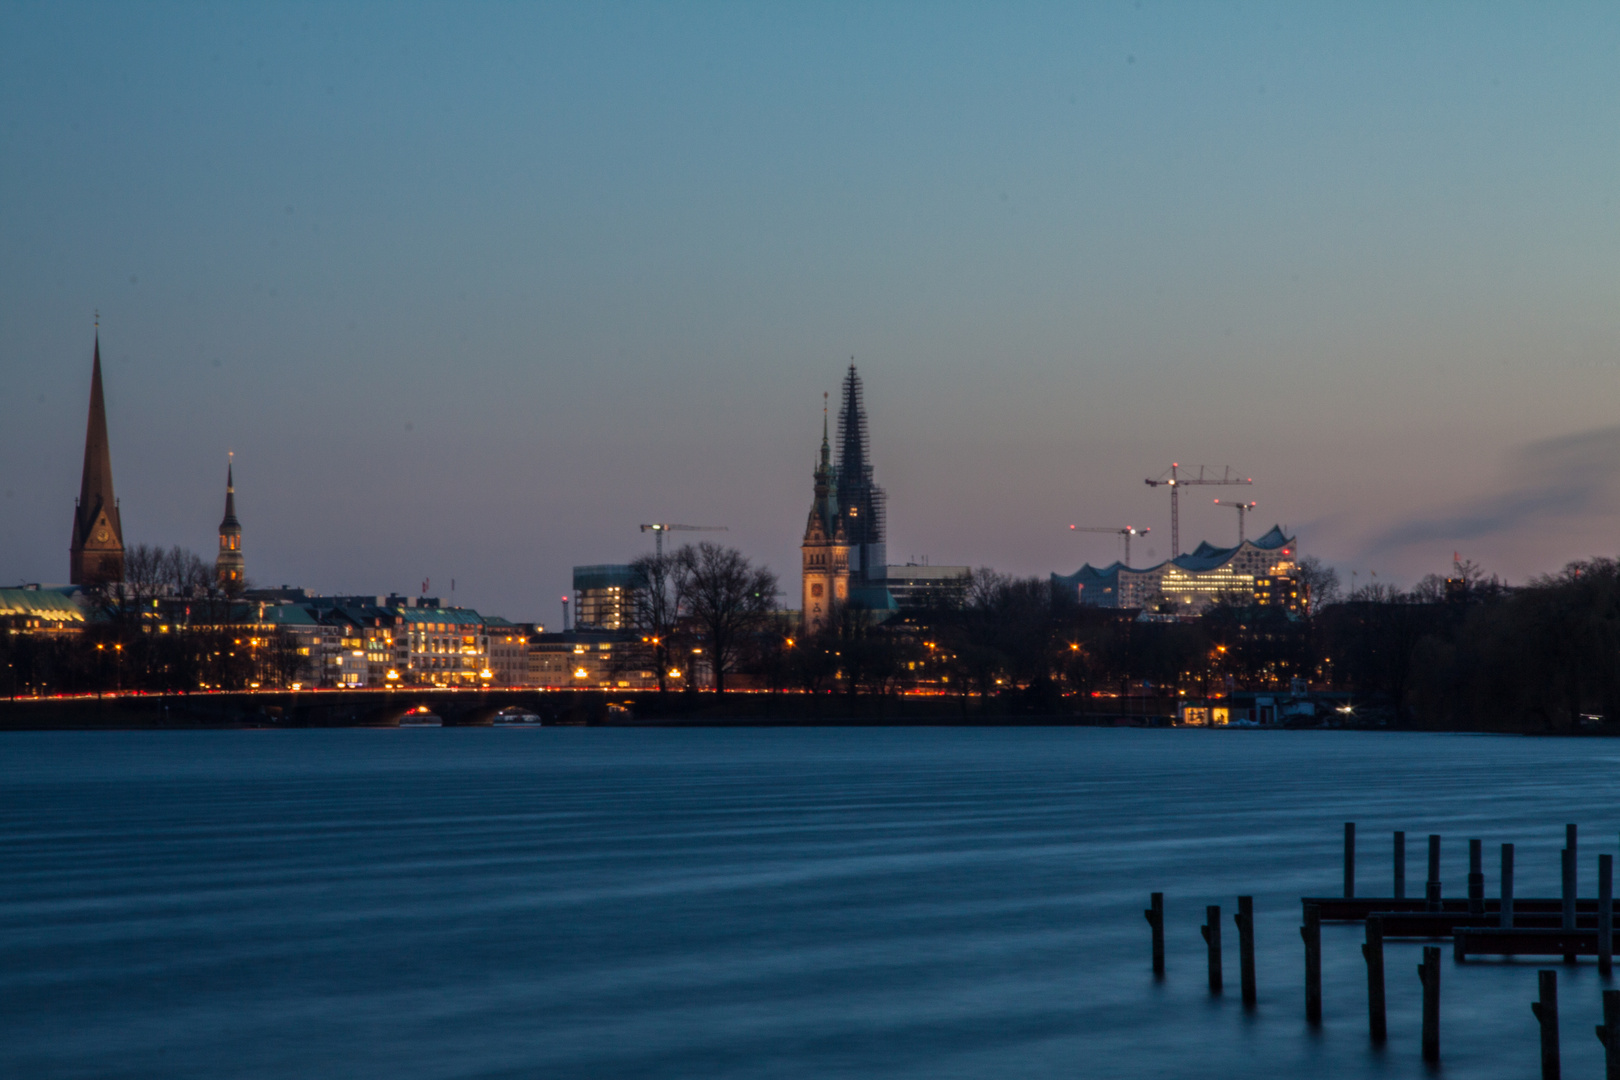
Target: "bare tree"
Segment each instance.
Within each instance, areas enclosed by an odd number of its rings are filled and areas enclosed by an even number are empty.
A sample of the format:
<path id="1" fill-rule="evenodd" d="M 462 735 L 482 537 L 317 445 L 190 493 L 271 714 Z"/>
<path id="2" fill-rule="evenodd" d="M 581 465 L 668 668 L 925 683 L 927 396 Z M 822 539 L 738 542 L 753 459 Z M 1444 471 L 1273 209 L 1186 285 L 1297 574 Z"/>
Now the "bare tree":
<path id="1" fill-rule="evenodd" d="M 777 578 L 766 567 L 754 567 L 744 555 L 732 548 L 705 542 L 684 547 L 674 555 L 676 588 L 682 598 L 684 611 L 702 634 L 713 673 L 716 692 L 723 693 L 726 672 L 734 670 L 750 640 L 768 624 L 778 590 Z"/>
<path id="2" fill-rule="evenodd" d="M 1315 614 L 1340 600 L 1340 579 L 1336 569 L 1323 563 L 1317 556 L 1310 556 L 1298 562 L 1297 575 L 1306 586 L 1309 599 L 1309 612 Z"/>
<path id="3" fill-rule="evenodd" d="M 170 595 L 179 598 L 202 598 L 206 596 L 216 579 L 213 570 L 200 555 L 176 545 L 167 552 L 165 562 L 165 574 Z"/>
<path id="4" fill-rule="evenodd" d="M 632 597 L 632 620 L 651 651 L 656 670 L 660 695 L 667 693 L 667 678 L 676 636 L 682 601 L 680 586 L 683 580 L 676 567 L 676 554 L 658 554 L 639 557 L 629 566 L 637 581 Z"/>

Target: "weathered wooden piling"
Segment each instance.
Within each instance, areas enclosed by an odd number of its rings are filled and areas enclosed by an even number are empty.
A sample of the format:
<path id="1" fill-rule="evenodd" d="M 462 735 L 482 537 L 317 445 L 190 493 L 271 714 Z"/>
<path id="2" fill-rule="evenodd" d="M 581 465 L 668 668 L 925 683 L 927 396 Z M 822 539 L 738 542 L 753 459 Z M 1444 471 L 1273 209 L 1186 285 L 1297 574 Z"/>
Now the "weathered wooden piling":
<path id="1" fill-rule="evenodd" d="M 1469 908 L 1470 915 L 1481 915 L 1485 913 L 1482 839 L 1469 839 L 1469 852 L 1470 868 L 1467 881 Z"/>
<path id="2" fill-rule="evenodd" d="M 1153 892 L 1150 899 L 1150 907 L 1143 912 L 1152 929 L 1152 964 L 1153 972 L 1156 977 L 1162 978 L 1165 973 L 1164 912 L 1164 894 L 1160 892 Z"/>
<path id="3" fill-rule="evenodd" d="M 1240 958 L 1240 974 L 1242 1001 L 1245 1008 L 1253 1008 L 1257 1002 L 1253 902 L 1253 896 L 1239 896 L 1238 901 L 1238 911 L 1233 915 L 1239 934 Z"/>
<path id="4" fill-rule="evenodd" d="M 1426 884 L 1426 895 L 1427 909 L 1432 912 L 1442 911 L 1442 896 L 1440 874 L 1440 834 L 1430 834 L 1428 840 L 1428 868 Z"/>
<path id="5" fill-rule="evenodd" d="M 1576 853 L 1574 847 L 1567 847 L 1561 851 L 1562 929 L 1566 931 L 1573 931 L 1576 927 Z M 1566 953 L 1563 960 L 1567 964 L 1575 962 L 1576 956 L 1572 953 Z M 1575 829 L 1572 824 L 1569 829 Z"/>
<path id="6" fill-rule="evenodd" d="M 1558 1027 L 1557 972 L 1553 970 L 1541 970 L 1538 975 L 1540 1001 L 1531 1002 L 1531 1009 L 1540 1025 L 1541 1074 L 1543 1080 L 1560 1080 L 1561 1071 Z"/>
<path id="7" fill-rule="evenodd" d="M 1620 990 L 1605 990 L 1602 994 L 1603 1024 L 1596 1027 L 1597 1037 L 1605 1049 L 1605 1080 L 1620 1080 Z"/>
<path id="8" fill-rule="evenodd" d="M 1372 1042 L 1381 1044 L 1386 1040 L 1386 1019 L 1383 938 L 1382 918 L 1371 916 L 1366 921 L 1366 941 L 1361 947 L 1367 965 L 1368 983 L 1369 1032 Z"/>
<path id="9" fill-rule="evenodd" d="M 1405 872 L 1406 868 L 1405 837 L 1404 831 L 1395 831 L 1393 835 L 1393 897 L 1397 899 L 1405 899 Z"/>
<path id="10" fill-rule="evenodd" d="M 1305 1000 L 1307 1021 L 1312 1024 L 1321 1024 L 1321 927 L 1320 908 L 1315 905 L 1305 905 L 1304 910 L 1305 924 L 1299 929 L 1305 946 Z"/>
<path id="11" fill-rule="evenodd" d="M 1208 905 L 1206 909 L 1206 924 L 1200 928 L 1208 947 L 1208 969 L 1209 987 L 1212 994 L 1222 993 L 1222 966 L 1220 920 L 1220 905 Z"/>
<path id="12" fill-rule="evenodd" d="M 1423 962 L 1418 967 L 1418 974 L 1423 987 L 1422 1008 L 1422 1034 L 1421 1039 L 1423 1060 L 1431 1064 L 1437 1064 L 1440 1059 L 1439 1017 L 1440 1009 L 1440 948 L 1435 946 L 1425 946 L 1423 954 Z"/>
<path id="13" fill-rule="evenodd" d="M 1344 896 L 1349 899 L 1355 896 L 1355 822 L 1345 822 L 1344 827 Z"/>
<path id="14" fill-rule="evenodd" d="M 1598 889 L 1598 967 L 1600 975 L 1606 978 L 1611 974 L 1613 948 L 1613 855 L 1603 853 L 1599 858 Z"/>
<path id="15" fill-rule="evenodd" d="M 1504 929 L 1512 929 L 1514 924 L 1513 903 L 1514 849 L 1512 843 L 1503 843 L 1501 847 L 1501 879 L 1500 926 Z"/>

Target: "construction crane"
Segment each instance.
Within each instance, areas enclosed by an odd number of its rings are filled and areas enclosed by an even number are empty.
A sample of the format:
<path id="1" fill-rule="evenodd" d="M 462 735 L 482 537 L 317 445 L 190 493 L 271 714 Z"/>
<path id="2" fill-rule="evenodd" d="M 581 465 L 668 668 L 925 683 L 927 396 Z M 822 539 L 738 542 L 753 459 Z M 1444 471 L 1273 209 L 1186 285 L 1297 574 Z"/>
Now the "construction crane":
<path id="1" fill-rule="evenodd" d="M 728 531 L 727 527 L 695 526 L 682 524 L 660 523 L 640 524 L 640 531 L 645 533 L 650 531 L 654 533 L 656 554 L 662 557 L 662 542 L 665 532 L 682 531 L 688 532 L 697 531 Z"/>
<path id="2" fill-rule="evenodd" d="M 1144 535 L 1150 532 L 1150 528 L 1144 528 L 1138 529 L 1134 527 L 1115 528 L 1103 527 L 1080 527 L 1076 525 L 1069 525 L 1070 530 L 1078 532 L 1103 533 L 1112 534 L 1122 537 L 1124 544 L 1124 565 L 1128 570 L 1131 566 L 1130 547 L 1132 537 Z"/>
<path id="3" fill-rule="evenodd" d="M 1226 466 L 1220 478 L 1206 477 L 1205 467 L 1200 466 L 1197 478 L 1179 476 L 1179 465 L 1174 462 L 1168 471 L 1158 477 L 1148 479 L 1144 482 L 1151 487 L 1166 486 L 1170 488 L 1171 504 L 1172 558 L 1180 555 L 1179 534 L 1179 489 L 1184 486 L 1209 486 L 1252 485 L 1252 478 L 1239 478 L 1232 476 L 1230 468 Z"/>
<path id="4" fill-rule="evenodd" d="M 1258 504 L 1253 501 L 1246 502 L 1215 499 L 1213 504 L 1222 505 L 1237 511 L 1238 519 L 1239 544 L 1243 544 L 1245 537 L 1245 516 L 1248 511 L 1254 509 Z"/>

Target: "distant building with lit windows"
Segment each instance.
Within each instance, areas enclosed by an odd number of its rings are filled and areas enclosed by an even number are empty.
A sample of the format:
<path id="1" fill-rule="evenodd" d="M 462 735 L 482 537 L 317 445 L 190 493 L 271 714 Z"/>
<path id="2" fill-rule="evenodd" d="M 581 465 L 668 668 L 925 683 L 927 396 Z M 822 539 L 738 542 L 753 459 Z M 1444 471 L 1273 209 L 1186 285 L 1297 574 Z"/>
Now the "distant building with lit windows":
<path id="1" fill-rule="evenodd" d="M 497 674 L 491 665 L 492 638 L 520 635 L 518 629 L 503 619 L 488 619 L 473 609 L 440 607 L 436 598 L 316 596 L 279 604 L 264 603 L 260 621 L 292 634 L 313 685 L 350 687 L 401 685 L 474 686 L 494 684 Z M 501 641 L 505 670 L 527 674 L 527 645 Z"/>
<path id="2" fill-rule="evenodd" d="M 635 621 L 635 591 L 645 584 L 643 578 L 628 564 L 599 564 L 573 567 L 573 578 L 575 622 L 577 627 L 615 631 L 628 629 Z"/>
<path id="3" fill-rule="evenodd" d="M 73 599 L 76 588 L 44 587 L 37 584 L 19 588 L 0 588 L 0 628 L 15 634 L 73 634 L 83 630 L 87 620 L 86 611 Z"/>
<path id="4" fill-rule="evenodd" d="M 538 633 L 530 639 L 528 657 L 528 683 L 533 686 L 556 688 L 567 687 L 597 689 L 646 689 L 658 687 L 653 650 L 639 637 L 629 633 L 586 629 L 576 629 L 559 633 Z"/>
<path id="5" fill-rule="evenodd" d="M 1297 544 L 1276 526 L 1262 536 L 1225 549 L 1203 542 L 1194 551 L 1145 569 L 1131 569 L 1118 562 L 1099 569 L 1088 564 L 1072 575 L 1052 574 L 1053 587 L 1068 593 L 1084 605 L 1111 608 L 1147 608 L 1169 601 L 1176 612 L 1198 613 L 1222 598 L 1258 603 L 1298 602 L 1305 589 L 1296 582 Z"/>
<path id="6" fill-rule="evenodd" d="M 1255 580 L 1254 599 L 1258 606 L 1282 610 L 1291 614 L 1305 614 L 1309 611 L 1310 597 L 1309 586 L 1295 573 L 1263 575 Z"/>

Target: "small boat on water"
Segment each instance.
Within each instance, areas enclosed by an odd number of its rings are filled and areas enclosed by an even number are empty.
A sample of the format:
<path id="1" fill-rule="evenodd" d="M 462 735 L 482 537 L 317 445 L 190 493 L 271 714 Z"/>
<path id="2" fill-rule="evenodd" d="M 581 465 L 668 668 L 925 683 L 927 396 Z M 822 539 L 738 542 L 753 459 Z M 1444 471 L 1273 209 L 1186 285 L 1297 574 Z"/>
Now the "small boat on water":
<path id="1" fill-rule="evenodd" d="M 399 727 L 404 728 L 437 728 L 443 726 L 442 718 L 424 709 L 416 709 L 405 714 L 400 718 Z"/>
<path id="2" fill-rule="evenodd" d="M 525 709 L 514 707 L 498 712 L 493 719 L 493 726 L 502 727 L 530 727 L 542 725 L 541 717 Z"/>

